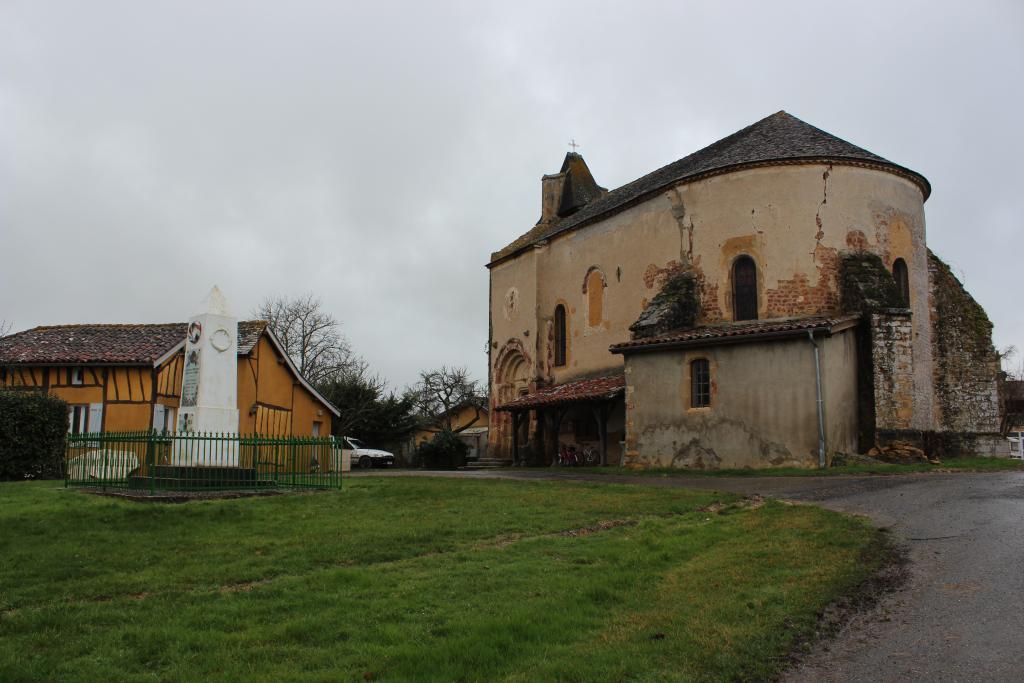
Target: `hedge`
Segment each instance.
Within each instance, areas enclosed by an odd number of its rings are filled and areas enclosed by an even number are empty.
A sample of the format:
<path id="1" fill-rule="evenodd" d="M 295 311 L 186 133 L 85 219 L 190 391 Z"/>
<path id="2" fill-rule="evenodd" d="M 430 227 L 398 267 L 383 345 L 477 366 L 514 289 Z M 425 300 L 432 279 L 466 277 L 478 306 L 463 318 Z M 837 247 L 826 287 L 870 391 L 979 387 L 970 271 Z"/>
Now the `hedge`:
<path id="1" fill-rule="evenodd" d="M 18 390 L 0 390 L 0 481 L 35 479 L 54 479 L 62 477 L 66 435 L 68 428 L 68 405 L 63 400 L 34 391 Z"/>
<path id="2" fill-rule="evenodd" d="M 465 465 L 467 456 L 470 447 L 454 433 L 443 429 L 435 435 L 432 440 L 424 442 L 418 448 L 416 456 L 419 466 L 430 468 L 455 468 Z"/>

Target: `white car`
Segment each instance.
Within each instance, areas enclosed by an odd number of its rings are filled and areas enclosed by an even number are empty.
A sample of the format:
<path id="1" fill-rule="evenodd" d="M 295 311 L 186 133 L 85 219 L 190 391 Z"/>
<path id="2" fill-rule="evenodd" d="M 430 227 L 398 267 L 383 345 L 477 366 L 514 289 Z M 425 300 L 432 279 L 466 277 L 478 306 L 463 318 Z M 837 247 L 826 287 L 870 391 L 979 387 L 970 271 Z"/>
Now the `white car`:
<path id="1" fill-rule="evenodd" d="M 387 451 L 367 448 L 357 439 L 345 436 L 343 439 L 347 448 L 352 449 L 351 460 L 352 466 L 367 469 L 376 466 L 390 466 L 395 464 L 395 457 L 393 453 Z"/>

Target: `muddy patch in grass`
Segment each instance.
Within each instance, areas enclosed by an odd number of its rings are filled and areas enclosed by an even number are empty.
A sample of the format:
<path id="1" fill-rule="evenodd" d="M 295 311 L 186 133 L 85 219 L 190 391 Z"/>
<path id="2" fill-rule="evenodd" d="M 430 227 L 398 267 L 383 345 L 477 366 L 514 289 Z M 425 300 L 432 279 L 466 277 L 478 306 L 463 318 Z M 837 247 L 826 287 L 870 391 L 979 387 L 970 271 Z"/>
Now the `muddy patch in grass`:
<path id="1" fill-rule="evenodd" d="M 837 637 L 841 630 L 858 617 L 888 621 L 889 617 L 883 613 L 876 616 L 868 614 L 879 607 L 884 598 L 901 590 L 908 584 L 910 577 L 908 552 L 906 547 L 895 543 L 886 530 L 878 541 L 865 552 L 864 563 L 881 562 L 876 570 L 848 593 L 823 609 L 813 630 L 801 636 L 795 643 L 788 657 L 789 665 L 781 678 L 787 680 L 814 650 L 829 649 L 830 641 Z"/>
<path id="2" fill-rule="evenodd" d="M 623 526 L 633 526 L 637 525 L 637 521 L 628 519 L 618 519 L 598 522 L 597 524 L 556 533 L 551 535 L 562 537 L 578 537 L 585 536 Z"/>

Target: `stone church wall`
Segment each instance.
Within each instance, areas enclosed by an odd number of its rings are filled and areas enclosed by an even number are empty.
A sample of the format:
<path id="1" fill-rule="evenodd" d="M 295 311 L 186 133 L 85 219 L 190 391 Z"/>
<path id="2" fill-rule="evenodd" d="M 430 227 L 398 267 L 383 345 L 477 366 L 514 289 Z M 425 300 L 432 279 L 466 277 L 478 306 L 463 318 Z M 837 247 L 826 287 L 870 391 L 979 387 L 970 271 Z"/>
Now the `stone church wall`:
<path id="1" fill-rule="evenodd" d="M 872 369 L 875 430 L 903 430 L 912 428 L 914 411 L 914 379 L 913 330 L 909 311 L 893 310 L 870 314 L 870 330 L 872 357 Z"/>
<path id="2" fill-rule="evenodd" d="M 875 253 L 888 271 L 897 257 L 906 260 L 910 277 L 914 364 L 914 407 L 911 425 L 918 429 L 932 429 L 931 326 L 927 324 L 929 303 L 923 200 L 920 189 L 910 181 L 887 172 L 860 167 L 817 163 L 782 165 L 748 169 L 681 184 L 594 223 L 563 234 L 557 234 L 508 259 L 491 264 L 491 403 L 501 402 L 500 364 L 510 343 L 522 347 L 529 358 L 530 383 L 557 384 L 622 368 L 621 358 L 608 352 L 610 345 L 630 339 L 629 328 L 666 283 L 680 273 L 692 273 L 700 305 L 697 324 L 732 320 L 732 265 L 739 256 L 748 255 L 757 263 L 758 318 L 767 318 L 839 313 L 841 309 L 839 279 L 841 253 L 853 249 Z M 554 366 L 553 316 L 560 303 L 567 311 L 567 364 Z M 500 423 L 492 431 L 492 444 L 505 437 Z M 595 324 L 591 309 L 596 303 L 602 309 Z M 592 291 L 594 281 L 603 283 L 599 296 Z M 518 307 L 509 315 L 509 300 Z"/>

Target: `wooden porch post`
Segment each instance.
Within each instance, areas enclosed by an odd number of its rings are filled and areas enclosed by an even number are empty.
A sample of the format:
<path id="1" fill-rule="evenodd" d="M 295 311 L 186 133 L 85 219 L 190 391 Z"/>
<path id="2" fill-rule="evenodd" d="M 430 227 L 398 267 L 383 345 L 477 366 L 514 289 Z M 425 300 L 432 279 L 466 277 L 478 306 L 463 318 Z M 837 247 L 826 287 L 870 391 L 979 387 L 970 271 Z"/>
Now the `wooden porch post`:
<path id="1" fill-rule="evenodd" d="M 518 439 L 519 417 L 519 413 L 516 411 L 511 411 L 512 425 L 512 460 L 513 466 L 518 465 Z"/>
<path id="2" fill-rule="evenodd" d="M 601 403 L 594 407 L 594 414 L 598 424 L 598 428 L 600 444 L 600 463 L 603 467 L 607 465 L 607 420 L 610 412 L 606 403 Z"/>
<path id="3" fill-rule="evenodd" d="M 552 440 L 553 444 L 552 464 L 558 463 L 560 442 L 559 437 L 561 431 L 561 425 L 569 409 L 565 406 L 560 408 L 555 408 L 554 413 L 553 436 Z"/>

